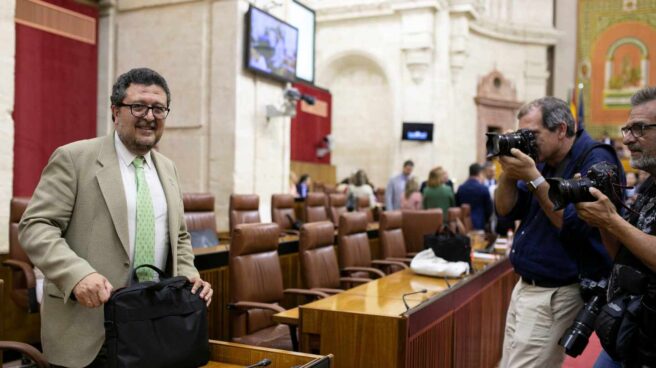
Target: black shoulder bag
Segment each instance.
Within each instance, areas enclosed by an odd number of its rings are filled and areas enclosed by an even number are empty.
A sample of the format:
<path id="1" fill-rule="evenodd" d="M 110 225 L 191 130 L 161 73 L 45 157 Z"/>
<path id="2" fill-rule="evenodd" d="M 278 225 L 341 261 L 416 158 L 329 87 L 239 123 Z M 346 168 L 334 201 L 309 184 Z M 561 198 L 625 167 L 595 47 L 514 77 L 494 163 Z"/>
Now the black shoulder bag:
<path id="1" fill-rule="evenodd" d="M 469 265 L 470 271 L 472 270 L 471 259 L 471 246 L 469 237 L 458 233 L 451 230 L 448 226 L 444 226 L 441 232 L 434 234 L 429 234 L 424 236 L 424 249 L 432 249 L 435 255 L 436 256 L 450 262 L 465 262 Z"/>
<path id="2" fill-rule="evenodd" d="M 207 317 L 207 308 L 204 301 L 196 294 L 191 293 L 192 284 L 183 276 L 165 278 L 164 272 L 152 265 L 141 265 L 132 272 L 133 285 L 115 290 L 104 307 L 106 340 L 108 359 L 108 367 L 115 368 L 137 367 L 142 368 L 194 368 L 205 365 L 209 360 L 209 347 Z M 143 267 L 151 268 L 159 274 L 160 282 L 137 282 L 136 270 Z"/>

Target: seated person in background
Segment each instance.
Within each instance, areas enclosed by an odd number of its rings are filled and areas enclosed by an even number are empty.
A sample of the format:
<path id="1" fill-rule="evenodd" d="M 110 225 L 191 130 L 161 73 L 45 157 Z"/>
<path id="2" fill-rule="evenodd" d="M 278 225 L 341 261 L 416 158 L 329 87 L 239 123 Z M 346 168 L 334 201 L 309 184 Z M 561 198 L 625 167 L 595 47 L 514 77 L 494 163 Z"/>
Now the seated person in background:
<path id="1" fill-rule="evenodd" d="M 492 213 L 492 202 L 488 188 L 482 183 L 483 179 L 482 174 L 482 167 L 477 163 L 473 163 L 469 168 L 469 179 L 459 187 L 456 196 L 456 202 L 458 206 L 464 203 L 471 205 L 471 216 L 473 228 L 477 230 L 484 230 Z"/>
<path id="2" fill-rule="evenodd" d="M 297 185 L 297 175 L 292 171 L 290 171 L 289 178 L 289 189 L 288 194 L 290 194 L 294 196 L 294 197 L 298 197 L 299 196 L 296 185 Z"/>
<path id="3" fill-rule="evenodd" d="M 627 188 L 625 190 L 625 204 L 628 206 L 632 205 L 635 201 L 637 196 L 637 185 L 638 177 L 635 172 L 626 172 L 626 184 Z"/>
<path id="4" fill-rule="evenodd" d="M 446 171 L 440 166 L 430 171 L 426 187 L 423 192 L 423 208 L 426 209 L 441 208 L 444 214 L 443 218 L 446 223 L 447 217 L 448 208 L 456 206 L 455 197 L 453 191 L 446 183 L 448 177 Z"/>
<path id="5" fill-rule="evenodd" d="M 411 177 L 406 184 L 405 192 L 401 199 L 401 210 L 422 210 L 422 195 L 419 190 L 419 186 L 415 178 Z"/>
<path id="6" fill-rule="evenodd" d="M 375 208 L 377 203 L 375 195 L 372 186 L 368 183 L 368 179 L 366 174 L 363 170 L 359 170 L 352 176 L 351 183 L 348 188 L 348 195 L 354 198 L 365 197 L 369 197 L 370 204 L 370 208 Z"/>
<path id="7" fill-rule="evenodd" d="M 303 174 L 296 185 L 296 189 L 298 194 L 298 197 L 302 198 L 306 198 L 310 190 L 311 180 L 310 176 L 307 174 Z"/>

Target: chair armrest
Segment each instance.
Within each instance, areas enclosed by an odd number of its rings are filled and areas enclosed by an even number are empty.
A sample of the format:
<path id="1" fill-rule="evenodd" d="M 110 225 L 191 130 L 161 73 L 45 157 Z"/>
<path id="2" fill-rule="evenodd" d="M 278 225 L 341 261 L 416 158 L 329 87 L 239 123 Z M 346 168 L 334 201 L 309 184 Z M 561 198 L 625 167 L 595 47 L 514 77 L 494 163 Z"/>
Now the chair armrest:
<path id="1" fill-rule="evenodd" d="M 286 230 L 282 230 L 281 234 L 283 235 L 281 236 L 292 235 L 300 235 L 300 231 L 292 229 L 284 229 Z"/>
<path id="2" fill-rule="evenodd" d="M 374 265 L 381 265 L 388 266 L 395 265 L 406 269 L 409 268 L 405 263 L 397 261 L 383 260 L 373 260 L 370 262 Z"/>
<path id="3" fill-rule="evenodd" d="M 368 272 L 372 274 L 374 274 L 380 277 L 384 277 L 385 275 L 382 271 L 375 268 L 369 267 L 360 267 L 352 266 L 350 267 L 345 267 L 341 269 L 343 271 L 348 273 L 361 271 L 362 272 Z"/>
<path id="4" fill-rule="evenodd" d="M 408 252 L 407 255 L 409 257 L 414 257 L 419 253 L 417 252 Z"/>
<path id="5" fill-rule="evenodd" d="M 18 270 L 22 272 L 26 278 L 27 288 L 36 288 L 36 279 L 33 268 L 32 266 L 25 262 L 11 259 L 9 259 L 2 262 L 2 264 L 11 268 L 15 270 Z"/>
<path id="6" fill-rule="evenodd" d="M 344 291 L 343 289 L 322 288 L 313 288 L 310 290 L 314 290 L 331 295 L 340 293 Z"/>
<path id="7" fill-rule="evenodd" d="M 283 293 L 288 294 L 295 294 L 307 296 L 313 296 L 317 298 L 318 299 L 324 298 L 330 296 L 324 292 L 318 291 L 315 289 L 311 290 L 307 289 L 290 288 L 288 289 L 283 290 Z"/>
<path id="8" fill-rule="evenodd" d="M 239 301 L 239 302 L 227 304 L 229 309 L 241 309 L 245 310 L 252 309 L 264 309 L 271 310 L 278 313 L 286 310 L 278 305 L 270 303 L 265 303 L 245 301 Z"/>
<path id="9" fill-rule="evenodd" d="M 368 278 L 354 277 L 340 277 L 340 283 L 344 285 L 348 288 L 354 287 L 358 285 L 365 284 L 373 280 Z"/>
<path id="10" fill-rule="evenodd" d="M 389 257 L 384 260 L 388 261 L 392 261 L 401 262 L 408 264 L 411 263 L 412 259 L 412 258 L 391 257 L 390 257 Z"/>
<path id="11" fill-rule="evenodd" d="M 46 359 L 39 350 L 28 344 L 20 342 L 10 341 L 0 341 L 0 350 L 12 350 L 17 351 L 29 357 L 36 363 L 37 367 L 42 368 L 49 368 L 50 366 Z"/>

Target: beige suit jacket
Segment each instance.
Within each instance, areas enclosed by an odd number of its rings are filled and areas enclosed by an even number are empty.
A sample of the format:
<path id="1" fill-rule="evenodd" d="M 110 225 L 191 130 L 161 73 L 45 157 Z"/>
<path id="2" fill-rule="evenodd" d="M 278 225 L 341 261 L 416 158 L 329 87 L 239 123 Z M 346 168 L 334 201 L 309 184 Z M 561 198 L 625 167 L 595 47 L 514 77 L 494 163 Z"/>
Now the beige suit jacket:
<path id="1" fill-rule="evenodd" d="M 82 278 L 94 271 L 104 275 L 115 288 L 127 285 L 130 271 L 127 207 L 119 164 L 112 135 L 76 142 L 60 147 L 54 152 L 42 174 L 40 181 L 21 221 L 19 239 L 32 262 L 43 271 L 45 278 L 42 308 L 42 346 L 47 359 L 52 363 L 69 367 L 84 367 L 96 357 L 104 341 L 104 308 L 89 309 L 70 299 L 73 289 Z M 183 215 L 182 197 L 174 163 L 153 150 L 152 157 L 165 193 L 168 209 L 168 227 L 170 243 L 169 258 L 173 274 L 191 277 L 199 275 L 193 264 L 194 258 Z"/>

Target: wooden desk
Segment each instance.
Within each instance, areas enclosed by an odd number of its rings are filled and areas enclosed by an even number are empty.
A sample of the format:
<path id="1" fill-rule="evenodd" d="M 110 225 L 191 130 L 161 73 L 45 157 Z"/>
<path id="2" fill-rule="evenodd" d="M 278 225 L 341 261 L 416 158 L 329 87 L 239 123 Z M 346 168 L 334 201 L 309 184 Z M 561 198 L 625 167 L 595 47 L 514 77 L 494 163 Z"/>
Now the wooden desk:
<path id="1" fill-rule="evenodd" d="M 318 346 L 321 354 L 333 353 L 336 367 L 493 367 L 500 360 L 506 311 L 516 278 L 508 260 L 504 259 L 490 266 L 483 271 L 460 281 L 453 280 L 450 290 L 444 280 L 412 274 L 410 270 L 404 270 L 347 291 L 300 307 L 301 351 L 308 351 L 311 346 Z M 427 294 L 410 295 L 406 299 L 410 307 L 407 312 L 402 300 L 402 294 L 426 288 Z"/>
<path id="2" fill-rule="evenodd" d="M 299 322 L 299 307 L 293 308 L 276 314 L 272 317 L 275 322 L 279 323 L 293 326 L 297 326 Z"/>
<path id="3" fill-rule="evenodd" d="M 249 365 L 254 364 L 266 358 L 271 360 L 270 368 L 287 368 L 293 366 L 307 367 L 330 368 L 332 356 L 324 357 L 315 355 L 272 349 L 251 346 L 214 340 L 210 340 L 210 362 L 204 367 L 209 368 L 242 368 Z"/>

